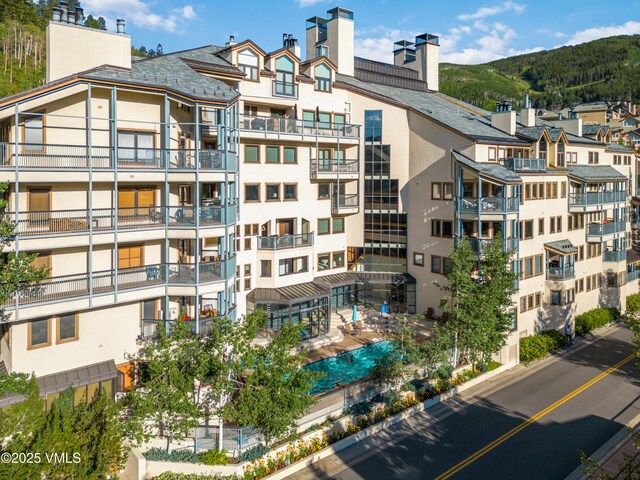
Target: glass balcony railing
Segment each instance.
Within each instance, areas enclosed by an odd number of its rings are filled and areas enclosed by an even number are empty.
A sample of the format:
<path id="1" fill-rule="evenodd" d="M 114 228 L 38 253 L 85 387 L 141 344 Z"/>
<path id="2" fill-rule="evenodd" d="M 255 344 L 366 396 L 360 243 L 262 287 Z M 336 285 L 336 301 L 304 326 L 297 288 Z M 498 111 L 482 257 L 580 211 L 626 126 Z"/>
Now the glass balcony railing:
<path id="1" fill-rule="evenodd" d="M 360 132 L 360 127 L 356 125 L 340 123 L 333 123 L 282 117 L 273 117 L 250 115 L 240 115 L 239 129 L 244 131 L 261 132 L 267 134 L 279 134 L 305 135 L 326 137 L 359 138 Z"/>
<path id="2" fill-rule="evenodd" d="M 209 335 L 214 327 L 215 321 L 220 316 L 208 318 L 201 316 L 197 323 L 195 319 L 177 320 L 151 319 L 142 319 L 141 334 L 141 338 L 154 338 L 157 334 L 159 329 L 166 329 L 170 332 L 172 328 L 176 325 L 178 321 L 181 321 L 190 328 L 191 332 L 196 333 L 196 325 L 198 325 L 198 331 L 200 335 L 205 336 Z"/>
<path id="3" fill-rule="evenodd" d="M 626 200 L 626 192 L 622 191 L 609 191 L 607 192 L 597 192 L 575 193 L 570 193 L 568 196 L 570 206 L 585 206 L 625 202 Z"/>
<path id="4" fill-rule="evenodd" d="M 476 254 L 481 254 L 489 245 L 496 240 L 492 238 L 485 238 L 466 237 L 469 242 L 472 249 Z M 518 238 L 508 238 L 504 240 L 505 251 L 517 251 L 518 249 L 519 242 Z"/>
<path id="5" fill-rule="evenodd" d="M 573 265 L 567 265 L 562 267 L 547 265 L 547 270 L 546 277 L 548 280 L 561 281 L 572 279 L 575 277 L 575 270 Z"/>
<path id="6" fill-rule="evenodd" d="M 611 221 L 613 222 L 601 223 L 589 223 L 587 227 L 587 236 L 601 236 L 608 235 L 625 232 L 626 228 L 626 222 L 618 221 Z"/>
<path id="7" fill-rule="evenodd" d="M 183 170 L 226 171 L 235 171 L 237 164 L 236 153 L 209 149 L 172 149 L 138 148 L 99 146 L 36 144 L 18 144 L 17 151 L 14 143 L 0 143 L 0 169 L 4 170 L 16 168 L 38 170 L 86 170 L 90 169 L 101 170 Z"/>
<path id="8" fill-rule="evenodd" d="M 630 271 L 627 271 L 627 282 L 636 281 L 640 278 L 640 270 L 634 270 Z"/>
<path id="9" fill-rule="evenodd" d="M 314 233 L 305 233 L 301 234 L 278 236 L 258 236 L 258 250 L 277 250 L 299 248 L 312 246 L 314 239 Z"/>
<path id="10" fill-rule="evenodd" d="M 467 197 L 458 197 L 457 200 L 459 203 L 460 211 L 464 213 L 483 213 L 490 214 L 494 213 L 498 214 L 515 213 L 519 211 L 519 199 L 516 197 L 509 197 L 505 198 L 499 197 L 483 197 L 479 198 Z"/>
<path id="11" fill-rule="evenodd" d="M 337 177 L 340 173 L 359 174 L 359 165 L 357 160 L 327 159 L 311 159 L 311 178 L 316 178 L 320 175 L 326 176 L 333 174 Z"/>
<path id="12" fill-rule="evenodd" d="M 350 212 L 354 210 L 358 211 L 359 205 L 359 198 L 358 194 L 350 194 L 346 195 L 332 195 L 332 211 L 335 213 L 339 213 L 347 211 Z"/>
<path id="13" fill-rule="evenodd" d="M 530 158 L 506 158 L 501 161 L 503 165 L 507 168 L 517 172 L 525 172 L 529 171 L 536 172 L 542 172 L 546 171 L 546 166 L 547 164 L 546 159 Z"/>
<path id="14" fill-rule="evenodd" d="M 627 254 L 626 250 L 615 250 L 611 251 L 609 250 L 605 250 L 603 256 L 603 260 L 606 262 L 617 262 L 621 261 L 626 260 L 626 254 Z"/>

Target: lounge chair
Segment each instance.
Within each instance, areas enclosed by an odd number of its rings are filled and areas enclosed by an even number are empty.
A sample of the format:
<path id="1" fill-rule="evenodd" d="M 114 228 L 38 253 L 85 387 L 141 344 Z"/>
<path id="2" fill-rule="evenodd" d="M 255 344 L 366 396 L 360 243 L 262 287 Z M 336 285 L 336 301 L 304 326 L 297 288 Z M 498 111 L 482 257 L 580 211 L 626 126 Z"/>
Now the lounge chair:
<path id="1" fill-rule="evenodd" d="M 344 329 L 345 333 L 352 335 L 353 335 L 356 333 L 354 329 L 353 324 L 352 322 L 348 322 L 344 325 Z"/>
<path id="2" fill-rule="evenodd" d="M 363 331 L 365 328 L 364 321 L 363 323 L 362 319 L 358 319 L 355 324 L 356 330 L 358 330 Z"/>

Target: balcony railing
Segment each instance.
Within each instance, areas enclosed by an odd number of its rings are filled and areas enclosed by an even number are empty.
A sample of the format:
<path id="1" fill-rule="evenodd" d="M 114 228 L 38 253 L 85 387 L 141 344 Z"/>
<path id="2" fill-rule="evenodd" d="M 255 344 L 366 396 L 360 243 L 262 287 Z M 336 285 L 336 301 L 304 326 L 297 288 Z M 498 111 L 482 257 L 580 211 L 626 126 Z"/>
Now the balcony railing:
<path id="1" fill-rule="evenodd" d="M 626 254 L 627 254 L 626 250 L 616 250 L 612 251 L 608 250 L 605 250 L 603 256 L 603 260 L 606 262 L 617 262 L 621 261 L 626 260 Z"/>
<path id="2" fill-rule="evenodd" d="M 495 241 L 495 239 L 484 239 L 472 237 L 467 237 L 467 238 L 473 251 L 477 254 L 481 254 L 489 245 Z M 505 244 L 505 251 L 514 251 L 518 250 L 518 238 L 508 238 L 504 240 Z"/>
<path id="3" fill-rule="evenodd" d="M 159 329 L 166 328 L 169 332 L 174 327 L 179 320 L 149 319 L 142 319 L 141 336 L 143 338 L 152 338 L 156 336 Z M 189 327 L 192 333 L 196 333 L 196 323 L 199 324 L 199 335 L 208 336 L 214 327 L 216 320 L 221 316 L 211 317 L 205 317 L 201 316 L 198 322 L 194 319 L 180 320 Z"/>
<path id="4" fill-rule="evenodd" d="M 625 232 L 626 228 L 626 222 L 618 221 L 619 222 L 597 223 L 589 223 L 587 227 L 587 236 L 601 236 L 608 235 Z"/>
<path id="5" fill-rule="evenodd" d="M 350 194 L 346 195 L 332 195 L 332 209 L 334 213 L 338 213 L 342 210 L 351 210 L 359 208 L 359 198 L 358 194 Z"/>
<path id="6" fill-rule="evenodd" d="M 502 160 L 503 166 L 517 172 L 542 172 L 546 171 L 546 159 L 530 158 L 506 158 Z"/>
<path id="7" fill-rule="evenodd" d="M 277 250 L 299 248 L 313 246 L 314 237 L 314 233 L 302 233 L 304 234 L 299 234 L 279 236 L 258 236 L 258 250 Z"/>
<path id="8" fill-rule="evenodd" d="M 311 178 L 317 178 L 319 174 L 336 174 L 336 176 L 342 173 L 355 174 L 359 173 L 359 165 L 357 160 L 329 159 L 311 159 Z"/>
<path id="9" fill-rule="evenodd" d="M 196 149 L 159 149 L 119 147 L 115 150 L 108 146 L 97 146 L 37 144 L 18 144 L 17 154 L 13 143 L 0 143 L 0 169 L 14 169 L 16 166 L 21 169 L 48 170 L 70 169 L 85 170 L 91 168 L 97 170 L 196 170 L 196 155 L 199 159 L 198 168 L 205 171 L 225 171 L 228 164 L 230 171 L 236 171 L 236 153 L 200 148 L 197 156 Z"/>
<path id="10" fill-rule="evenodd" d="M 240 115 L 239 127 L 241 130 L 266 133 L 302 135 L 332 137 L 359 138 L 360 133 L 358 125 L 302 120 L 292 118 Z"/>
<path id="11" fill-rule="evenodd" d="M 510 213 L 516 213 L 519 209 L 519 199 L 516 197 L 509 197 L 505 198 L 499 197 L 483 197 L 479 199 L 471 197 L 463 197 L 458 199 L 460 207 L 460 211 L 464 213 L 477 213 L 479 212 L 489 214 L 495 213 L 499 214 Z"/>
<path id="12" fill-rule="evenodd" d="M 568 265 L 561 267 L 547 265 L 547 269 L 546 278 L 550 280 L 562 281 L 574 278 L 575 274 L 575 270 L 573 265 Z"/>
<path id="13" fill-rule="evenodd" d="M 622 191 L 609 191 L 607 192 L 597 192 L 575 193 L 569 193 L 569 206 L 585 206 L 625 202 L 626 200 L 626 192 Z"/>
<path id="14" fill-rule="evenodd" d="M 634 270 L 632 271 L 627 271 L 627 282 L 635 281 L 639 279 L 640 277 L 640 270 Z"/>
<path id="15" fill-rule="evenodd" d="M 118 269 L 117 273 L 113 270 L 96 271 L 91 275 L 87 273 L 69 275 L 47 278 L 37 285 L 26 286 L 18 295 L 19 305 L 29 305 L 55 302 L 72 298 L 88 297 L 90 292 L 95 296 L 137 289 L 145 289 L 165 285 L 196 285 L 195 264 L 188 264 L 170 263 Z M 199 264 L 199 284 L 213 283 L 224 280 L 225 273 L 232 276 L 235 272 L 235 256 L 226 260 L 215 262 L 205 262 Z M 14 292 L 0 308 L 10 308 L 16 306 L 16 295 Z"/>
<path id="16" fill-rule="evenodd" d="M 273 80 L 272 85 L 272 95 L 276 96 L 295 98 L 299 97 L 298 96 L 298 86 L 296 83 Z"/>
<path id="17" fill-rule="evenodd" d="M 227 219 L 234 224 L 236 217 L 236 205 L 227 206 L 191 207 L 145 207 L 121 209 L 93 209 L 92 214 L 88 209 L 78 210 L 69 210 L 7 213 L 7 220 L 17 225 L 17 233 L 22 237 L 31 237 L 80 234 L 89 232 L 102 233 L 116 230 L 116 221 L 118 230 L 123 230 L 172 227 L 179 228 L 192 228 L 196 226 L 196 213 L 200 214 L 199 227 L 207 227 L 224 225 Z"/>

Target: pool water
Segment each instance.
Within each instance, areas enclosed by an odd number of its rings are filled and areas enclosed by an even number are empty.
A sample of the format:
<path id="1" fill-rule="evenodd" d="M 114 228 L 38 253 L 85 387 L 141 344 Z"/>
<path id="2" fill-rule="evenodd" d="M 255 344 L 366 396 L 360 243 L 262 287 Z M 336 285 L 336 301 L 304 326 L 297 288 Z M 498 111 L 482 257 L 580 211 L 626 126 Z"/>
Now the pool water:
<path id="1" fill-rule="evenodd" d="M 386 339 L 363 347 L 344 352 L 338 355 L 326 358 L 306 365 L 304 368 L 310 370 L 324 372 L 327 374 L 315 383 L 310 393 L 314 395 L 328 391 L 336 387 L 336 383 L 345 384 L 355 381 L 368 376 L 373 368 L 379 360 L 387 354 L 393 351 L 393 347 Z"/>

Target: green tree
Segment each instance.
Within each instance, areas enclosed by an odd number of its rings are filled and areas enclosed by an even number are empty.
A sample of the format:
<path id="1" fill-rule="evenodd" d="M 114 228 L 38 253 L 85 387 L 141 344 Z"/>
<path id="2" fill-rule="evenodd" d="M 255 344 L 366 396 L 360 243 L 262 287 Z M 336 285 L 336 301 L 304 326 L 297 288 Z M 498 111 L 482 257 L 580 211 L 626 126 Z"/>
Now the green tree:
<path id="1" fill-rule="evenodd" d="M 385 355 L 374 367 L 371 374 L 382 383 L 393 384 L 407 380 L 416 373 L 416 366 L 423 364 L 422 360 L 421 349 L 416 340 L 416 331 L 412 323 L 414 321 L 418 321 L 424 318 L 421 314 L 411 317 L 401 314 L 396 317 L 396 326 L 392 331 L 388 332 L 387 337 L 393 347 L 393 351 Z"/>
<path id="2" fill-rule="evenodd" d="M 102 17 L 95 18 L 91 14 L 86 17 L 84 24 L 85 27 L 101 30 L 107 30 L 106 26 L 106 22 L 104 18 Z"/>
<path id="3" fill-rule="evenodd" d="M 39 387 L 35 377 L 20 373 L 13 373 L 9 375 L 0 374 L 0 399 L 13 395 L 21 395 L 23 400 L 12 404 L 5 408 L 0 416 L 0 439 L 5 439 L 5 445 L 13 442 L 20 445 L 24 445 L 28 443 L 33 432 L 40 430 L 43 419 L 44 402 L 40 397 Z"/>

